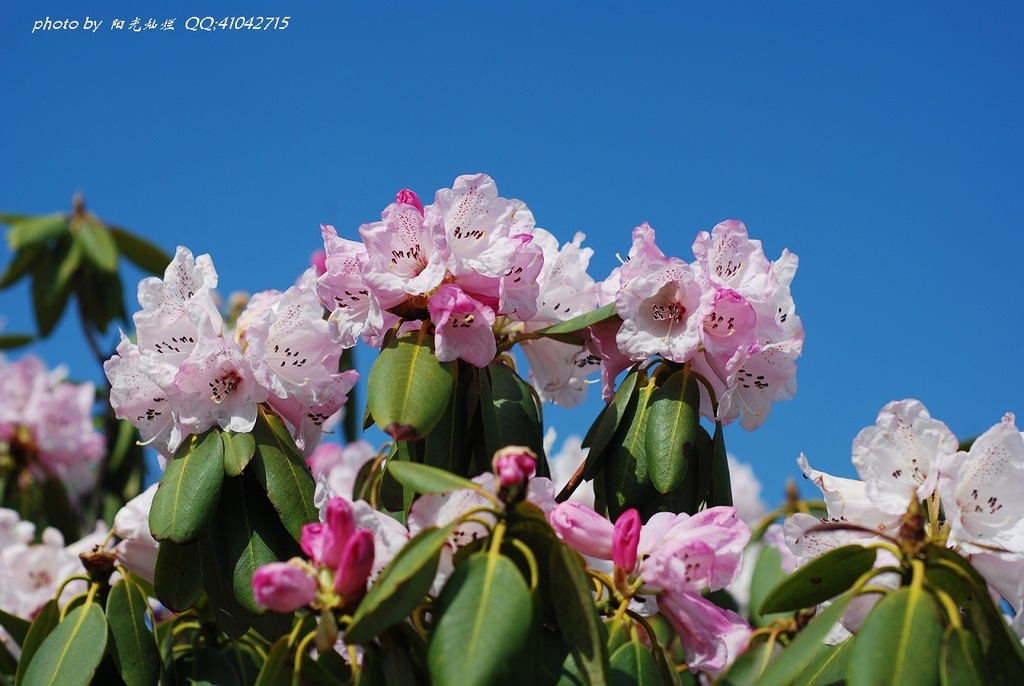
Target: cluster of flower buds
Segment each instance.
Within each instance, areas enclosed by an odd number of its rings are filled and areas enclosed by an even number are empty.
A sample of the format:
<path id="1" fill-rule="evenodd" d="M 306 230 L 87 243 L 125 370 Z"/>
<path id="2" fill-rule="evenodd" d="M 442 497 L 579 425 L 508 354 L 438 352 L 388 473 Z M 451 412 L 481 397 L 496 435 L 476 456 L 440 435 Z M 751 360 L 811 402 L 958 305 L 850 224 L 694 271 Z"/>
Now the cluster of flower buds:
<path id="1" fill-rule="evenodd" d="M 111 403 L 117 416 L 138 427 L 144 441 L 151 444 L 166 458 L 171 456 L 186 435 L 201 433 L 217 425 L 224 431 L 249 432 L 255 426 L 258 403 L 266 403 L 288 422 L 299 447 L 308 455 L 320 439 L 322 422 L 340 409 L 357 377 L 354 371 L 338 373 L 340 352 L 315 291 L 315 275 L 311 269 L 300 282 L 283 292 L 268 291 L 254 295 L 238 318 L 234 331 L 227 330 L 214 298 L 217 275 L 209 255 L 194 257 L 188 249 L 179 247 L 162 280 L 152 276 L 139 283 L 138 298 L 143 310 L 134 314 L 138 343 L 123 337 L 115 356 L 103 365 L 111 387 Z"/>
<path id="2" fill-rule="evenodd" d="M 262 566 L 253 576 L 254 597 L 259 604 L 278 612 L 291 612 L 306 606 L 319 610 L 343 609 L 357 603 L 366 592 L 368 579 L 373 568 L 375 546 L 373 531 L 358 527 L 351 508 L 345 498 L 335 497 L 326 505 L 325 522 L 308 524 L 303 527 L 300 544 L 308 559 L 294 558 L 287 562 L 277 562 Z"/>
<path id="3" fill-rule="evenodd" d="M 719 607 L 701 595 L 703 589 L 717 590 L 728 587 L 740 573 L 743 550 L 750 538 L 750 528 L 736 517 L 735 508 L 718 506 L 693 514 L 657 513 L 644 525 L 636 509 L 625 510 L 614 524 L 589 508 L 570 501 L 558 505 L 549 515 L 549 521 L 560 537 L 581 554 L 600 560 L 611 560 L 614 565 L 613 587 L 638 614 L 649 615 L 660 611 L 677 631 L 686 653 L 687 663 L 693 670 L 720 671 L 744 649 L 752 631 L 748 623 L 734 612 Z M 644 596 L 655 596 L 653 603 Z"/>
<path id="4" fill-rule="evenodd" d="M 91 383 L 73 384 L 65 381 L 66 372 L 61 368 L 50 371 L 38 357 L 28 356 L 9 363 L 0 355 L 0 476 L 9 471 L 4 481 L 22 486 L 29 482 L 55 478 L 63 482 L 72 493 L 81 493 L 91 488 L 96 478 L 95 469 L 105 453 L 105 438 L 93 428 L 92 411 L 95 400 L 95 386 Z"/>
<path id="5" fill-rule="evenodd" d="M 463 360 L 480 368 L 492 362 L 497 352 L 497 341 L 510 333 L 535 330 L 596 309 L 596 283 L 585 273 L 592 251 L 581 249 L 582 233 L 560 249 L 556 237 L 535 225 L 534 217 L 523 202 L 500 197 L 493 179 L 484 174 L 459 176 L 451 188 L 437 190 L 433 204 L 424 206 L 414 191 L 402 190 L 383 212 L 381 221 L 364 224 L 359 229 L 361 242 L 341 238 L 332 226 L 322 226 L 325 249 L 324 272 L 318 279 L 318 289 L 344 347 L 351 347 L 361 338 L 370 345 L 380 347 L 385 332 L 397 325 L 418 327 L 421 320 L 429 320 L 434 328 L 435 355 L 442 361 Z M 542 395 L 553 400 L 568 390 L 563 405 L 582 401 L 583 384 L 569 380 L 578 377 L 579 361 L 586 358 L 582 346 L 569 346 L 571 353 L 546 375 L 535 379 Z"/>
<path id="6" fill-rule="evenodd" d="M 786 249 L 775 263 L 765 257 L 760 241 L 749 239 L 745 225 L 737 221 L 725 221 L 709 232 L 700 232 L 693 245 L 694 263 L 665 255 L 655 243 L 655 231 L 645 223 L 634 230 L 629 259 L 601 284 L 602 301 L 614 303 L 623 324 L 613 331 L 595 331 L 597 347 L 603 360 L 606 398 L 611 391 L 608 382 L 621 369 L 656 355 L 681 364 L 687 362 L 712 385 L 719 401 L 718 415 L 710 416 L 711 402 L 700 403 L 704 415 L 726 423 L 740 417 L 742 426 L 750 431 L 764 423 L 774 399 L 790 399 L 795 391 L 796 360 L 802 351 L 804 332 L 789 289 L 798 265 L 797 257 Z"/>

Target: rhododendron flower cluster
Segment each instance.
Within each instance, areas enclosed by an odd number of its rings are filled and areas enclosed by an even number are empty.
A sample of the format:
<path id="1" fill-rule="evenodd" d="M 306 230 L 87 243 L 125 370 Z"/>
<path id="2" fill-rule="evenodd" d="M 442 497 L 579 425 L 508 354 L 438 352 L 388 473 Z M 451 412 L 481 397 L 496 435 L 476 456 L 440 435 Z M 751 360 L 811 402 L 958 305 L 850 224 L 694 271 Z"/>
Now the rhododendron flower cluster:
<path id="1" fill-rule="evenodd" d="M 790 399 L 795 391 L 796 360 L 802 352 L 804 332 L 789 289 L 798 265 L 797 257 L 786 249 L 775 263 L 767 260 L 759 240 L 749 239 L 746 227 L 739 221 L 725 221 L 714 227 L 712 231 L 699 233 L 692 247 L 697 260 L 691 263 L 665 255 L 655 242 L 655 232 L 647 223 L 635 228 L 628 258 L 601 286 L 604 301 L 614 301 L 622 324 L 615 333 L 616 352 L 606 339 L 600 347 L 605 365 L 612 367 L 612 374 L 605 374 L 606 384 L 617 370 L 655 355 L 680 363 L 688 362 L 712 384 L 720 404 L 717 416 L 713 416 L 711 402 L 701 402 L 702 414 L 726 423 L 740 417 L 743 428 L 751 430 L 763 424 L 775 399 Z"/>
<path id="2" fill-rule="evenodd" d="M 822 522 L 809 514 L 795 514 L 785 522 L 786 540 L 801 565 L 843 544 L 870 544 L 895 535 L 911 509 L 920 503 L 927 514 L 926 539 L 951 548 L 966 556 L 994 590 L 1013 607 L 1018 616 L 1024 608 L 1024 590 L 1019 582 L 1024 575 L 1024 502 L 1019 495 L 1024 491 L 1024 440 L 1011 413 L 976 439 L 968 451 L 959 450 L 958 440 L 943 422 L 933 418 L 920 401 L 911 399 L 886 404 L 874 425 L 861 431 L 853 442 L 853 462 L 862 480 L 840 478 L 812 469 L 804 455 L 798 460 L 805 476 L 822 489 L 827 509 L 827 521 L 855 525 L 853 529 L 835 531 L 815 530 Z M 855 629 L 866 610 L 861 607 L 854 617 L 843 617 L 844 626 Z M 891 565 L 891 556 L 880 555 L 875 567 Z"/>
<path id="3" fill-rule="evenodd" d="M 740 573 L 743 550 L 750 538 L 750 528 L 737 518 L 735 508 L 716 506 L 693 515 L 657 513 L 643 526 L 636 510 L 626 510 L 614 524 L 587 507 L 568 501 L 557 506 L 549 515 L 549 521 L 561 538 L 583 555 L 614 562 L 615 588 L 631 600 L 634 610 L 645 616 L 660 611 L 676 629 L 686 653 L 688 665 L 694 670 L 720 671 L 742 651 L 751 632 L 749 624 L 734 612 L 720 607 L 700 595 L 705 588 L 713 591 L 728 587 Z M 654 595 L 654 603 L 645 602 L 645 595 Z"/>
<path id="4" fill-rule="evenodd" d="M 340 349 L 332 337 L 314 286 L 315 274 L 311 269 L 300 282 L 283 292 L 267 291 L 252 296 L 233 331 L 226 328 L 213 295 L 218 279 L 210 256 L 194 257 L 187 248 L 179 247 L 163 278 L 149 277 L 139 283 L 138 300 L 143 309 L 134 315 L 138 343 L 123 337 L 115 355 L 103 365 L 111 386 L 111 403 L 117 415 L 139 428 L 143 441 L 151 444 L 166 458 L 171 456 L 186 435 L 199 434 L 215 426 L 225 431 L 248 432 L 255 426 L 258 403 L 266 403 L 289 423 L 299 448 L 309 454 L 319 440 L 323 422 L 340 409 L 357 377 L 356 371 L 338 372 Z"/>
<path id="5" fill-rule="evenodd" d="M 105 454 L 105 437 L 94 428 L 92 414 L 96 390 L 92 383 L 73 384 L 65 381 L 66 372 L 62 367 L 50 371 L 39 358 L 30 355 L 9 363 L 0 355 L 0 469 L 12 464 L 16 476 L 9 481 L 40 481 L 49 478 L 60 479 L 72 493 L 84 493 L 95 483 L 97 464 Z"/>

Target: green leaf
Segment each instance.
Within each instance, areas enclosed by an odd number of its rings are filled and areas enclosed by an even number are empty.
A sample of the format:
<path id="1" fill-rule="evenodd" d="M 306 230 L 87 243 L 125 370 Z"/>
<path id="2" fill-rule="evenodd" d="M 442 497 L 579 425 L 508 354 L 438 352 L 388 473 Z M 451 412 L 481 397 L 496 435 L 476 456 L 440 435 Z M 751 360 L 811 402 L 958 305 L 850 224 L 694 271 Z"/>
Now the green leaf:
<path id="1" fill-rule="evenodd" d="M 69 231 L 68 216 L 62 212 L 52 214 L 21 218 L 16 221 L 12 222 L 7 234 L 8 245 L 11 251 L 15 251 L 29 245 L 34 245 L 65 234 Z"/>
<path id="2" fill-rule="evenodd" d="M 771 591 L 759 610 L 761 614 L 790 611 L 812 606 L 830 599 L 849 589 L 858 578 L 873 567 L 877 553 L 877 549 L 856 545 L 848 545 L 833 550 L 813 560 L 782 581 Z"/>
<path id="3" fill-rule="evenodd" d="M 173 612 L 184 612 L 195 604 L 203 592 L 203 580 L 201 574 L 196 573 L 201 568 L 199 543 L 181 545 L 167 539 L 159 544 L 154 573 L 154 588 L 160 602 Z"/>
<path id="4" fill-rule="evenodd" d="M 655 388 L 652 382 L 639 388 L 611 442 L 610 450 L 605 458 L 605 477 L 604 481 L 609 520 L 615 521 L 623 511 L 632 507 L 640 507 L 657 494 L 650 481 L 645 450 L 647 422 L 650 398 Z"/>
<path id="5" fill-rule="evenodd" d="M 302 455 L 281 419 L 274 414 L 266 412 L 261 407 L 253 433 L 257 450 L 248 467 L 263 488 L 280 517 L 281 522 L 297 542 L 301 537 L 302 527 L 306 524 L 318 521 L 319 514 L 313 502 L 315 487 L 315 482 Z"/>
<path id="6" fill-rule="evenodd" d="M 943 620 L 938 606 L 931 594 L 919 587 L 911 586 L 901 588 L 887 595 L 876 604 L 859 629 L 848 661 L 846 675 L 849 686 L 864 686 L 877 684 L 932 685 L 939 681 L 939 657 L 943 632 Z"/>
<path id="7" fill-rule="evenodd" d="M 610 678 L 609 683 L 616 686 L 649 685 L 653 686 L 662 684 L 657 664 L 652 654 L 642 645 L 637 638 L 618 648 L 610 657 Z"/>
<path id="8" fill-rule="evenodd" d="M 532 602 L 525 581 L 513 562 L 506 557 L 497 554 L 477 553 L 456 568 L 435 604 L 435 623 L 428 650 L 428 660 L 432 677 L 439 686 L 488 686 L 514 666 L 513 661 L 529 632 L 532 619 Z"/>
<path id="9" fill-rule="evenodd" d="M 233 588 L 233 578 L 225 575 L 218 560 L 208 535 L 198 543 L 200 554 L 202 583 L 215 618 L 221 630 L 231 638 L 237 639 L 244 635 L 252 625 L 255 615 L 244 607 L 237 601 Z"/>
<path id="10" fill-rule="evenodd" d="M 641 374 L 646 381 L 646 374 L 635 366 L 623 380 L 616 392 L 612 400 L 605 408 L 582 442 L 582 446 L 590 448 L 583 475 L 585 479 L 592 480 L 603 463 L 602 457 L 606 448 L 611 442 L 621 422 L 634 395 Z"/>
<path id="11" fill-rule="evenodd" d="M 27 686 L 57 685 L 62 686 L 88 686 L 105 653 L 108 636 L 108 627 L 102 608 L 94 601 L 73 609 L 47 637 L 39 648 L 25 672 L 23 684 Z"/>
<path id="12" fill-rule="evenodd" d="M 69 254 L 74 252 L 70 238 L 63 238 L 53 250 L 46 251 L 40 259 L 36 261 L 33 267 L 32 288 L 33 307 L 39 334 L 44 337 L 50 334 L 60 319 L 66 307 L 70 291 L 70 284 L 67 278 L 60 278 L 60 268 L 66 265 Z"/>
<path id="13" fill-rule="evenodd" d="M 590 684 L 606 683 L 609 675 L 609 658 L 601 625 L 593 600 L 593 586 L 577 554 L 567 545 L 559 543 L 552 546 L 549 557 L 551 592 L 551 597 L 559 627 L 580 672 Z"/>
<path id="14" fill-rule="evenodd" d="M 430 527 L 420 532 L 406 544 L 384 569 L 376 582 L 359 605 L 346 632 L 345 641 L 354 644 L 366 643 L 394 624 L 402 620 L 424 601 L 435 576 L 442 547 L 456 525 L 454 523 L 444 528 Z"/>
<path id="15" fill-rule="evenodd" d="M 576 333 L 592 325 L 618 316 L 615 307 L 615 303 L 610 303 L 598 309 L 559 323 L 536 332 L 538 334 L 553 336 L 561 334 L 571 334 Z"/>
<path id="16" fill-rule="evenodd" d="M 299 552 L 294 540 L 284 528 L 264 494 L 246 475 L 226 479 L 219 507 L 209 532 L 211 546 L 222 574 L 230 584 L 236 600 L 244 609 L 253 614 L 262 614 L 265 610 L 257 604 L 253 595 L 252 578 L 258 568 L 269 563 L 288 559 Z"/>
<path id="17" fill-rule="evenodd" d="M 652 483 L 658 491 L 664 494 L 673 490 L 681 483 L 689 462 L 693 457 L 699 416 L 700 394 L 697 379 L 684 368 L 671 374 L 667 380 L 652 392 L 645 434 L 645 451 L 647 462 L 647 470 Z"/>
<path id="18" fill-rule="evenodd" d="M 45 603 L 38 613 L 25 634 L 24 640 L 20 642 L 21 648 L 21 653 L 15 678 L 15 684 L 19 685 L 23 683 L 26 671 L 40 647 L 59 622 L 60 610 L 56 599 L 51 599 Z"/>
<path id="19" fill-rule="evenodd" d="M 63 482 L 59 479 L 47 477 L 43 482 L 41 486 L 43 507 L 47 524 L 60 530 L 64 536 L 65 540 L 76 540 L 81 537 L 79 517 L 71 506 L 68 494 Z"/>
<path id="20" fill-rule="evenodd" d="M 6 288 L 14 284 L 32 269 L 36 261 L 44 249 L 42 245 L 34 244 L 21 249 L 16 252 L 13 259 L 5 269 L 0 279 L 0 289 Z"/>
<path id="21" fill-rule="evenodd" d="M 715 682 L 715 686 L 756 686 L 759 678 L 773 657 L 781 651 L 781 646 L 775 640 L 764 640 L 764 635 L 758 639 L 752 640 L 750 644 L 738 657 L 721 675 Z"/>
<path id="22" fill-rule="evenodd" d="M 713 438 L 712 451 L 712 480 L 710 497 L 708 503 L 708 507 L 719 506 L 733 506 L 731 480 L 724 438 L 724 430 L 721 422 L 717 422 Z"/>
<path id="23" fill-rule="evenodd" d="M 940 683 L 944 686 L 958 686 L 962 684 L 978 684 L 987 683 L 991 681 L 986 669 L 980 644 L 976 636 L 960 627 L 951 625 L 946 628 L 942 641 L 940 672 Z"/>
<path id="24" fill-rule="evenodd" d="M 119 673 L 128 686 L 148 686 L 157 682 L 160 671 L 160 660 L 154 636 L 146 625 L 148 602 L 140 587 L 122 577 L 111 589 L 106 604 L 106 617 L 110 630 L 112 656 Z"/>
<path id="25" fill-rule="evenodd" d="M 152 535 L 157 541 L 169 540 L 181 544 L 197 541 L 206 531 L 216 512 L 224 476 L 224 445 L 217 428 L 213 428 L 200 435 L 193 435 L 185 439 L 173 458 L 168 464 L 153 499 L 149 519 Z"/>
<path id="26" fill-rule="evenodd" d="M 538 403 L 531 387 L 527 384 L 509 367 L 499 362 L 493 362 L 481 373 L 480 396 L 480 408 L 483 424 L 486 449 L 489 459 L 500 449 L 510 445 L 520 445 L 530 448 L 537 456 L 537 476 L 548 476 L 543 444 L 543 431 Z"/>
<path id="27" fill-rule="evenodd" d="M 464 478 L 443 470 L 425 465 L 412 462 L 389 459 L 387 463 L 386 470 L 394 479 L 407 488 L 422 494 L 443 494 L 462 489 L 479 489 L 477 485 Z"/>
<path id="28" fill-rule="evenodd" d="M 797 682 L 809 667 L 819 659 L 824 640 L 842 616 L 854 595 L 849 593 L 835 600 L 829 607 L 815 617 L 793 640 L 782 653 L 773 659 L 758 681 L 758 686 L 788 686 Z"/>
<path id="29" fill-rule="evenodd" d="M 791 616 L 792 613 L 781 613 L 763 614 L 758 611 L 772 589 L 778 586 L 786 576 L 781 566 L 781 554 L 776 547 L 770 545 L 763 547 L 756 560 L 751 581 L 749 603 L 751 620 L 755 627 L 763 627 L 768 625 L 771 621 Z"/>
<path id="30" fill-rule="evenodd" d="M 454 383 L 452 363 L 440 363 L 435 356 L 425 329 L 397 338 L 381 351 L 370 372 L 368 384 L 368 410 L 374 422 L 396 440 L 417 440 L 428 434 L 444 414 Z"/>
<path id="31" fill-rule="evenodd" d="M 172 259 L 162 249 L 142 238 L 126 231 L 118 227 L 110 226 L 110 233 L 117 247 L 123 255 L 136 265 L 145 271 L 158 275 L 162 274 Z"/>
<path id="32" fill-rule="evenodd" d="M 3 627 L 9 635 L 17 644 L 21 645 L 25 642 L 25 638 L 32 622 L 23 618 L 8 613 L 0 608 L 0 627 Z"/>
<path id="33" fill-rule="evenodd" d="M 423 463 L 456 474 L 469 474 L 470 454 L 467 428 L 469 421 L 469 411 L 467 405 L 467 385 L 459 368 L 465 363 L 453 365 L 456 378 L 445 412 L 432 431 L 428 433 L 423 442 Z M 472 377 L 472 373 L 464 375 Z"/>
<path id="34" fill-rule="evenodd" d="M 175 660 L 174 666 L 176 677 L 176 684 L 183 686 L 241 686 L 236 673 L 227 657 L 218 650 L 211 647 L 199 647 L 183 654 Z"/>
<path id="35" fill-rule="evenodd" d="M 307 654 L 303 654 L 299 674 L 294 672 L 296 646 L 290 643 L 286 635 L 275 642 L 270 651 L 255 683 L 256 686 L 340 686 L 341 680 L 333 676 Z"/>
<path id="36" fill-rule="evenodd" d="M 817 652 L 797 681 L 795 686 L 833 686 L 844 682 L 845 677 L 854 640 L 847 640 L 838 645 L 830 645 L 823 643 L 819 646 Z"/>
<path id="37" fill-rule="evenodd" d="M 87 214 L 86 216 L 73 218 L 71 224 L 71 231 L 77 235 L 78 241 L 82 246 L 86 257 L 101 270 L 108 272 L 116 272 L 118 264 L 118 250 L 110 231 L 99 220 Z"/>
<path id="38" fill-rule="evenodd" d="M 230 477 L 239 476 L 249 463 L 256 451 L 255 439 L 251 433 L 240 433 L 225 431 L 221 435 L 224 445 L 224 464 L 226 476 Z"/>

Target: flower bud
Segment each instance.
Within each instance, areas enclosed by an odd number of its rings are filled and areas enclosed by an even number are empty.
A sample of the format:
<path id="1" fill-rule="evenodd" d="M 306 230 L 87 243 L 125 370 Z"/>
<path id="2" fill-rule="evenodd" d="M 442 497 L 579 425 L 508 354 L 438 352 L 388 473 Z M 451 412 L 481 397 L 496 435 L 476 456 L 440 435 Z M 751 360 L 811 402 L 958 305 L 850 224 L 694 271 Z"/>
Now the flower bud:
<path id="1" fill-rule="evenodd" d="M 317 586 L 316 581 L 302 570 L 286 562 L 274 562 L 260 567 L 253 576 L 252 582 L 255 599 L 258 604 L 276 612 L 289 613 L 313 602 L 316 596 Z"/>
<path id="2" fill-rule="evenodd" d="M 365 593 L 368 579 L 373 563 L 375 550 L 373 532 L 367 529 L 358 529 L 349 539 L 342 554 L 335 579 L 335 591 L 344 598 L 346 605 L 352 599 L 358 599 Z"/>
<path id="3" fill-rule="evenodd" d="M 612 558 L 613 524 L 590 508 L 571 502 L 564 502 L 555 507 L 548 517 L 550 524 L 562 539 L 581 554 L 607 560 Z"/>
<path id="4" fill-rule="evenodd" d="M 410 205 L 416 208 L 422 216 L 424 213 L 424 208 L 416 193 L 409 189 L 403 189 L 396 194 L 396 201 L 399 203 Z"/>
<path id="5" fill-rule="evenodd" d="M 536 456 L 530 449 L 520 446 L 509 446 L 498 451 L 494 456 L 493 464 L 499 488 L 499 497 L 507 503 L 513 503 L 521 501 L 525 496 L 529 479 L 536 471 Z"/>
<path id="6" fill-rule="evenodd" d="M 631 508 L 620 515 L 614 526 L 612 544 L 612 559 L 616 567 L 620 568 L 628 574 L 632 572 L 636 565 L 639 540 L 642 523 L 639 513 L 636 509 Z"/>

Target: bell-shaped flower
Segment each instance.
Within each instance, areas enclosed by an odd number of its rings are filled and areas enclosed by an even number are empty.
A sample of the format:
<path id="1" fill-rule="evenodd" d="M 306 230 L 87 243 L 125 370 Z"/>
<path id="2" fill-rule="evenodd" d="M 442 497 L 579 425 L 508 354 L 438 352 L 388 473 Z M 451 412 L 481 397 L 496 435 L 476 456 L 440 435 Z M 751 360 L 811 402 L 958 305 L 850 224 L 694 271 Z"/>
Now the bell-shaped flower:
<path id="1" fill-rule="evenodd" d="M 436 192 L 433 207 L 438 214 L 445 231 L 449 252 L 448 269 L 456 277 L 474 272 L 484 276 L 499 277 L 505 272 L 515 251 L 515 243 L 509 239 L 514 209 L 513 203 L 499 196 L 496 185 L 491 177 L 484 174 L 458 176 L 451 189 L 441 189 Z"/>
<path id="2" fill-rule="evenodd" d="M 686 656 L 687 666 L 693 671 L 705 671 L 715 675 L 736 659 L 746 647 L 753 630 L 748 622 L 731 610 L 724 609 L 695 593 L 679 593 L 667 591 L 658 597 L 658 608 L 676 631 Z"/>
<path id="3" fill-rule="evenodd" d="M 690 266 L 677 258 L 652 258 L 648 264 L 649 272 L 635 277 L 624 283 L 616 298 L 616 308 L 623 322 L 615 340 L 623 353 L 634 360 L 642 360 L 657 354 L 676 362 L 686 362 L 696 354 L 700 341 L 701 320 L 697 315 L 701 301 L 701 289 Z"/>
<path id="4" fill-rule="evenodd" d="M 496 342 L 491 328 L 495 321 L 495 316 L 492 310 L 467 295 L 455 284 L 444 284 L 430 298 L 428 305 L 431 320 L 435 326 L 435 353 L 438 359 L 443 362 L 461 359 L 478 367 L 484 367 L 494 359 L 496 352 Z"/>
<path id="5" fill-rule="evenodd" d="M 771 264 L 764 254 L 760 240 L 750 240 L 744 223 L 734 220 L 728 220 L 717 225 L 709 232 L 700 232 L 693 245 L 693 252 L 697 259 L 703 277 L 719 288 L 727 288 L 742 294 L 748 301 L 764 302 L 770 298 L 775 289 L 774 279 Z"/>
<path id="6" fill-rule="evenodd" d="M 558 504 L 549 515 L 548 520 L 552 527 L 565 542 L 578 552 L 587 556 L 611 561 L 613 552 L 614 526 L 610 521 L 589 507 L 569 501 Z"/>
<path id="7" fill-rule="evenodd" d="M 117 354 L 104 362 L 103 369 L 111 386 L 110 402 L 117 418 L 127 420 L 139 430 L 143 444 L 151 445 L 167 460 L 173 455 L 181 441 L 181 434 L 168 399 L 168 394 L 156 383 L 148 372 L 150 367 L 143 362 L 137 346 L 123 336 L 117 348 Z"/>
<path id="8" fill-rule="evenodd" d="M 309 605 L 315 600 L 317 592 L 317 580 L 306 571 L 288 562 L 274 562 L 262 566 L 254 573 L 252 581 L 254 596 L 256 603 L 274 612 L 291 613 L 300 608 Z"/>
<path id="9" fill-rule="evenodd" d="M 320 225 L 326 252 L 325 264 L 326 272 L 318 277 L 317 288 L 318 295 L 331 313 L 329 321 L 342 348 L 352 348 L 361 337 L 371 345 L 376 345 L 387 328 L 397 321 L 397 316 L 385 312 L 378 298 L 363 279 L 362 270 L 368 259 L 366 248 L 362 243 L 340 238 L 332 226 Z"/>
<path id="10" fill-rule="evenodd" d="M 719 398 L 720 405 L 718 419 L 725 424 L 739 417 L 741 426 L 750 432 L 762 425 L 769 415 L 773 401 L 791 399 L 796 391 L 796 359 L 802 354 L 803 340 L 799 338 L 762 345 L 755 344 L 745 351 L 741 350 L 726 363 L 724 370 L 717 366 L 713 357 L 708 360 L 725 382 L 727 389 Z"/>
<path id="11" fill-rule="evenodd" d="M 829 521 L 854 524 L 876 531 L 880 534 L 896 530 L 909 502 L 909 497 L 904 506 L 904 510 L 897 516 L 880 510 L 867 494 L 867 486 L 863 481 L 835 476 L 813 469 L 805 456 L 801 454 L 797 461 L 804 476 L 819 488 L 825 501 Z"/>
<path id="12" fill-rule="evenodd" d="M 235 343 L 221 337 L 203 340 L 180 366 L 172 391 L 178 408 L 180 425 L 189 433 L 199 434 L 216 425 L 225 431 L 250 432 L 255 424 L 258 404 L 268 399 L 269 392 L 257 383 L 250 367 L 249 361 Z"/>
<path id="13" fill-rule="evenodd" d="M 410 296 L 429 293 L 440 284 L 445 275 L 445 233 L 435 212 L 424 213 L 413 205 L 402 203 L 394 203 L 383 210 L 382 221 L 362 225 L 359 230 L 367 252 L 367 260 L 362 270 L 363 279 L 387 308 Z"/>

